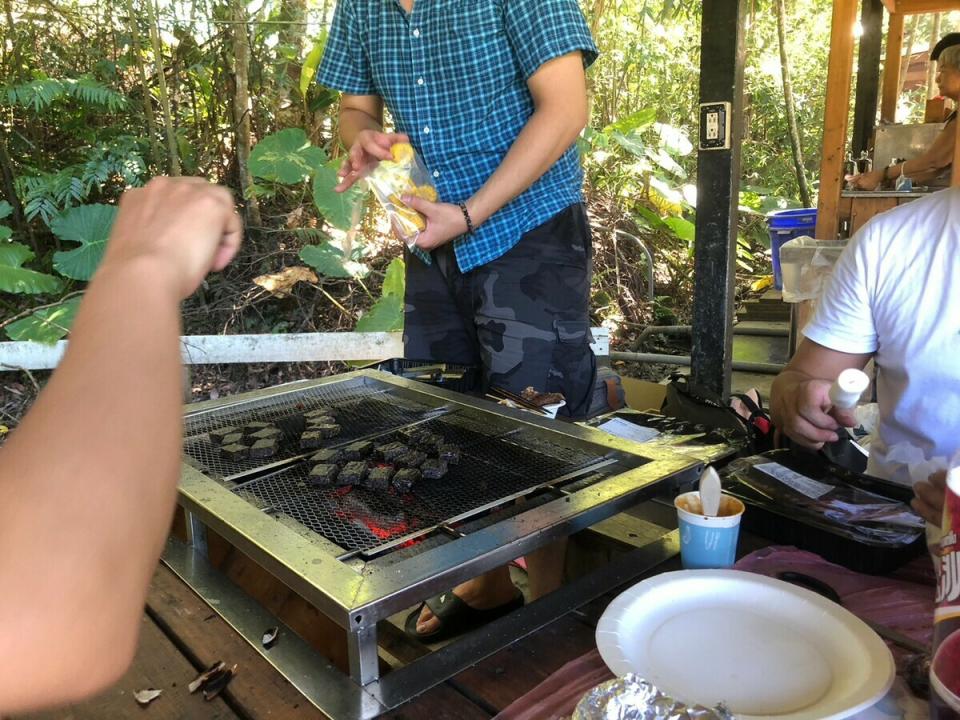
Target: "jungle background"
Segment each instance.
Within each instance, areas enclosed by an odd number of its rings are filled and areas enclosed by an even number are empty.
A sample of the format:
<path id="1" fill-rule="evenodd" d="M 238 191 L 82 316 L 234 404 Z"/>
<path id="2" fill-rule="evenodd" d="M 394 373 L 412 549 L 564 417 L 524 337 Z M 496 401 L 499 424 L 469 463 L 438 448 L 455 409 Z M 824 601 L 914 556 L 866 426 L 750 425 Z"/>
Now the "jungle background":
<path id="1" fill-rule="evenodd" d="M 0 45 L 0 325 L 4 340 L 55 341 L 66 336 L 84 288 L 100 259 L 120 193 L 158 174 L 202 175 L 233 188 L 249 231 L 241 255 L 226 271 L 212 277 L 184 305 L 184 334 L 399 330 L 404 272 L 399 242 L 391 237 L 375 204 L 356 193 L 344 198 L 331 192 L 342 151 L 336 140 L 337 95 L 312 82 L 336 0 L 3 0 Z M 615 349 L 649 351 L 657 336 L 639 339 L 647 325 L 687 323 L 691 312 L 694 219 L 700 18 L 696 0 L 583 0 L 583 8 L 602 55 L 589 74 L 592 121 L 580 140 L 596 250 L 593 321 L 610 328 Z M 765 214 L 774 209 L 815 205 L 831 12 L 830 0 L 751 0 L 748 6 L 738 281 L 743 296 L 770 272 Z M 192 391 L 197 400 L 336 369 L 340 366 L 209 366 L 195 369 Z M 14 424 L 46 375 L 24 371 L 4 373 L 0 423 Z M 958 25 L 952 16 L 915 16 L 907 20 L 905 52 L 921 56 L 936 38 Z M 903 93 L 897 119 L 919 122 L 927 96 L 937 91 L 929 74 Z M 645 258 L 638 240 L 651 249 L 656 265 L 652 300 L 646 285 Z"/>

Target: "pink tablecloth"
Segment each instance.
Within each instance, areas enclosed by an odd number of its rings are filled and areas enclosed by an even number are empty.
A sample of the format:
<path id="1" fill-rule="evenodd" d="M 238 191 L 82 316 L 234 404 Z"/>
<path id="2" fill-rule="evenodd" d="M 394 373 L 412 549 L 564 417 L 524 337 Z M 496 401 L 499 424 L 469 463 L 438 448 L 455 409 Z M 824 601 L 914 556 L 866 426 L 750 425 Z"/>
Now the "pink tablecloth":
<path id="1" fill-rule="evenodd" d="M 824 581 L 836 590 L 846 608 L 858 616 L 902 633 L 923 643 L 929 643 L 932 637 L 932 619 L 934 604 L 934 577 L 930 558 L 925 556 L 889 577 L 870 576 L 854 572 L 828 562 L 814 554 L 788 547 L 768 547 L 748 555 L 736 564 L 736 569 L 773 576 L 782 571 L 801 572 Z M 558 720 L 569 717 L 580 698 L 593 687 L 613 677 L 604 664 L 597 651 L 593 650 L 565 665 L 501 712 L 494 720 Z M 890 645 L 898 664 L 910 653 L 896 646 Z"/>

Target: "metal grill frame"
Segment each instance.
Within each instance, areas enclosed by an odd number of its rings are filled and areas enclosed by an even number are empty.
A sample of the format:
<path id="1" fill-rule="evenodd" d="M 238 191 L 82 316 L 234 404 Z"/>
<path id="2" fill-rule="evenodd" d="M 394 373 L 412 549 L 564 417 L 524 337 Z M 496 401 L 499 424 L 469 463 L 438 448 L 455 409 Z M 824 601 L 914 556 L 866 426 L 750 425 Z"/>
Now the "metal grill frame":
<path id="1" fill-rule="evenodd" d="M 703 465 L 697 460 L 663 448 L 636 444 L 589 428 L 551 420 L 369 369 L 317 380 L 300 382 L 185 407 L 188 417 L 287 393 L 295 393 L 331 383 L 359 382 L 384 383 L 442 404 L 464 406 L 500 418 L 507 417 L 519 426 L 561 445 L 595 449 L 599 446 L 644 458 L 646 464 L 571 492 L 557 491 L 560 497 L 385 567 L 378 567 L 376 560 L 344 562 L 342 549 L 318 535 L 308 536 L 277 520 L 188 464 L 183 463 L 178 502 L 186 510 L 191 547 L 188 560 L 167 562 L 187 583 L 205 558 L 205 531 L 208 526 L 347 631 L 351 678 L 358 692 L 379 707 L 378 713 L 368 709 L 348 717 L 371 717 L 412 697 L 390 682 L 394 673 L 379 679 L 376 623 L 433 595 L 504 564 L 524 554 L 597 523 L 661 491 L 692 482 Z"/>

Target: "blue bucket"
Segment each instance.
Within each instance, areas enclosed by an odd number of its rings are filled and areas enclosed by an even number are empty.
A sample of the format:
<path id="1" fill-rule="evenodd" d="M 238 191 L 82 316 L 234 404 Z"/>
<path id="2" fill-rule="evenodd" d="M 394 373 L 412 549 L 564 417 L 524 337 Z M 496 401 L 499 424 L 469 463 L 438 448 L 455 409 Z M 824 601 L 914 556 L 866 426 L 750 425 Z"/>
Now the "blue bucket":
<path id="1" fill-rule="evenodd" d="M 775 289 L 782 290 L 782 277 L 779 252 L 782 245 L 789 240 L 803 236 L 814 237 L 817 217 L 817 212 L 815 208 L 805 208 L 772 212 L 767 215 L 768 230 L 771 242 L 771 252 L 774 275 Z"/>

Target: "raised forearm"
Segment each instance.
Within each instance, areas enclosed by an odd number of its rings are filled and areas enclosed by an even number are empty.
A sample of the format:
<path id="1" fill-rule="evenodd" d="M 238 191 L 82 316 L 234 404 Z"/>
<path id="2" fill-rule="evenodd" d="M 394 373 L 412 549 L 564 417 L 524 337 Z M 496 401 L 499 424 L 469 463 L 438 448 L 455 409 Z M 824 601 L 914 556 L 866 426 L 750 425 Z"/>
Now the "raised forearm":
<path id="1" fill-rule="evenodd" d="M 134 651 L 145 591 L 169 527 L 178 480 L 181 437 L 178 282 L 169 265 L 145 257 L 114 267 L 105 267 L 91 285 L 79 312 L 65 359 L 25 419 L 0 453 L 0 569 L 0 585 L 18 591 L 0 594 L 0 624 L 5 628 L 0 659 L 0 697 L 7 712 L 43 698 L 44 703 L 69 701 L 114 680 Z M 34 669 L 29 674 L 14 672 L 14 665 Z"/>
<path id="2" fill-rule="evenodd" d="M 352 148 L 362 130 L 371 130 L 375 132 L 382 132 L 382 121 L 367 111 L 349 107 L 341 107 L 339 119 L 339 134 L 341 142 L 345 148 Z"/>

